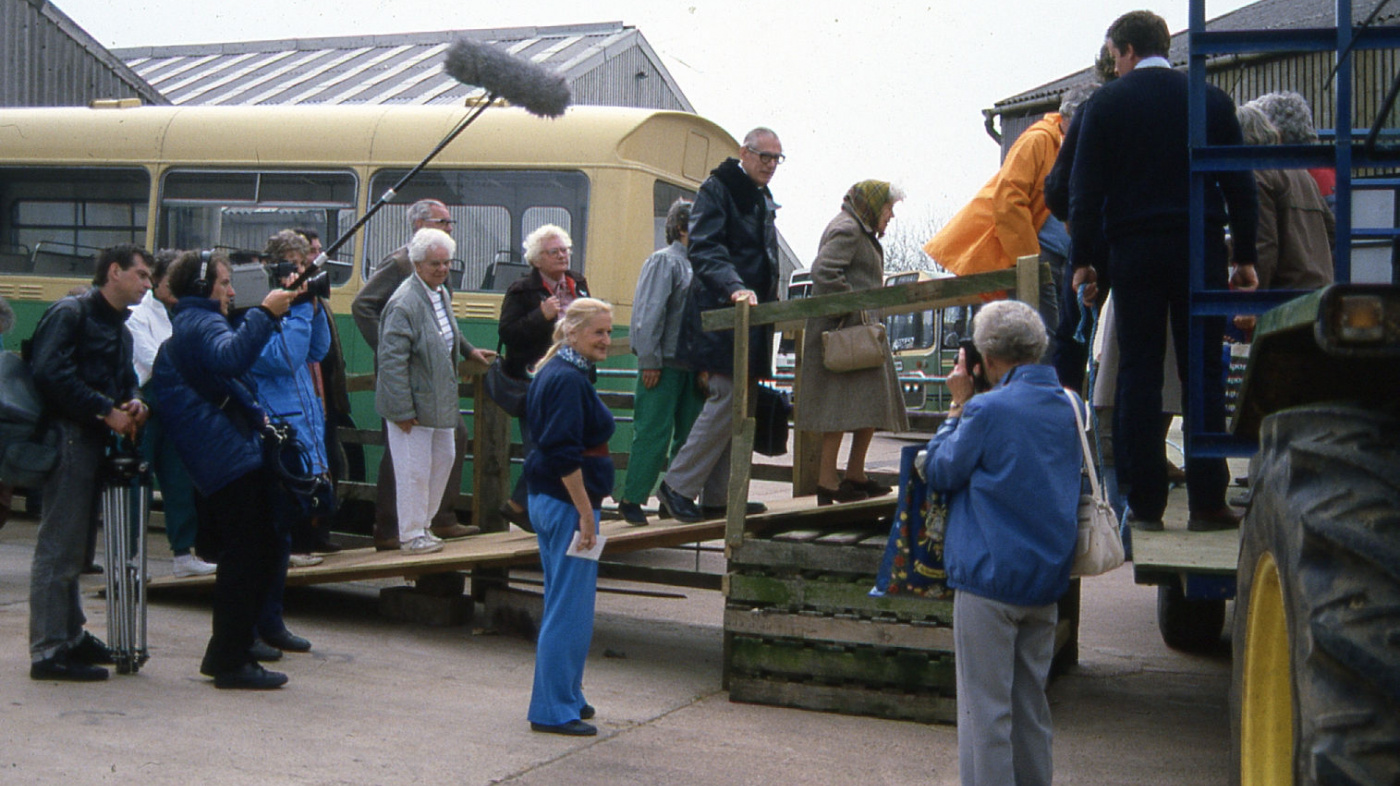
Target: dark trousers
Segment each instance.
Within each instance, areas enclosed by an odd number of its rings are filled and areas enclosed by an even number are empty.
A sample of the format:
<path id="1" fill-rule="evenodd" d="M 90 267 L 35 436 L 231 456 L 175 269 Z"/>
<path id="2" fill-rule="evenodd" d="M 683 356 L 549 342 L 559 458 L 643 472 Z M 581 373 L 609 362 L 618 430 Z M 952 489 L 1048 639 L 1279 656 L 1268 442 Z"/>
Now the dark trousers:
<path id="1" fill-rule="evenodd" d="M 289 560 L 293 547 L 293 533 L 300 521 L 306 518 L 298 505 L 284 489 L 275 484 L 268 492 L 268 503 L 276 539 L 276 568 L 272 575 L 272 580 L 262 603 L 256 627 L 256 634 L 264 639 L 277 635 L 287 630 L 283 619 L 285 589 Z"/>
<path id="2" fill-rule="evenodd" d="M 381 429 L 385 437 L 385 446 L 377 475 L 376 508 L 374 535 L 375 540 L 399 540 L 396 487 L 391 454 L 388 447 L 387 426 L 381 419 Z M 455 456 L 440 505 L 430 524 L 431 529 L 448 526 L 458 523 L 455 507 L 456 500 L 460 493 L 463 459 L 468 450 L 468 433 L 464 420 L 459 417 L 454 434 Z"/>
<path id="3" fill-rule="evenodd" d="M 1073 284 L 1073 269 L 1066 259 L 1063 266 L 1059 306 L 1059 322 L 1055 330 L 1052 353 L 1052 362 L 1055 368 L 1061 385 L 1083 393 L 1089 355 L 1089 343 L 1093 336 L 1085 336 L 1085 343 L 1076 340 L 1076 334 L 1085 308 Z"/>
<path id="4" fill-rule="evenodd" d="M 236 669 L 251 661 L 249 650 L 253 643 L 254 628 L 275 577 L 281 547 L 268 500 L 275 481 L 265 470 L 259 469 L 246 474 L 204 499 L 205 520 L 218 534 L 217 571 L 213 604 L 212 633 L 201 668 L 202 673 L 214 675 Z"/>
<path id="5" fill-rule="evenodd" d="M 1186 231 L 1141 234 L 1110 241 L 1110 265 L 1115 295 L 1115 318 L 1120 348 L 1114 441 L 1115 456 L 1127 467 L 1128 505 L 1139 518 L 1160 519 L 1166 508 L 1168 488 L 1161 430 L 1163 370 L 1169 313 L 1182 390 L 1187 435 L 1190 431 L 1189 392 L 1194 381 L 1189 370 L 1188 244 Z M 1221 352 L 1224 318 L 1203 319 L 1204 361 L 1201 370 L 1206 431 L 1224 432 L 1224 385 Z M 1189 507 L 1193 512 L 1222 508 L 1229 475 L 1224 460 L 1187 458 L 1186 467 Z M 1227 274 L 1223 236 L 1218 230 L 1207 235 L 1207 286 L 1224 289 Z"/>

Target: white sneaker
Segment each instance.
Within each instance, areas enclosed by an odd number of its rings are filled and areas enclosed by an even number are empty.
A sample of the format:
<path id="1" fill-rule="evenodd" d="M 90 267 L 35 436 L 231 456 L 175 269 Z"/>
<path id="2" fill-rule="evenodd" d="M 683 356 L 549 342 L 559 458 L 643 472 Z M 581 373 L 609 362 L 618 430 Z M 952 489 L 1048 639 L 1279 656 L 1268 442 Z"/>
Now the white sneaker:
<path id="1" fill-rule="evenodd" d="M 316 555 L 296 554 L 290 554 L 288 560 L 289 567 L 296 568 L 308 567 L 318 565 L 324 562 L 324 558 Z"/>
<path id="2" fill-rule="evenodd" d="M 414 555 L 436 553 L 444 548 L 442 541 L 435 541 L 427 535 L 420 535 L 407 542 L 401 544 L 400 549 L 402 553 Z"/>
<path id="3" fill-rule="evenodd" d="M 192 553 L 175 556 L 172 563 L 174 576 L 181 577 L 201 576 L 214 574 L 217 570 L 217 566 L 202 560 Z"/>
<path id="4" fill-rule="evenodd" d="M 424 532 L 424 536 L 434 543 L 439 544 L 444 544 L 444 539 L 437 536 L 429 530 Z"/>

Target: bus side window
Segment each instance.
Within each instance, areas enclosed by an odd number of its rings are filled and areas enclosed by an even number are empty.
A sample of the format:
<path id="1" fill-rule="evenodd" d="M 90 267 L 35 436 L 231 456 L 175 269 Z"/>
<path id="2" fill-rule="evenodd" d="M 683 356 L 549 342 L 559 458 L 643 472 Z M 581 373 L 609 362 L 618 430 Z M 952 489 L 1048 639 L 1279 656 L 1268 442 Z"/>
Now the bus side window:
<path id="1" fill-rule="evenodd" d="M 94 255 L 99 249 L 122 243 L 145 245 L 150 184 L 149 173 L 139 168 L 0 167 L 0 274 L 29 275 L 90 279 L 93 275 Z"/>
<path id="2" fill-rule="evenodd" d="M 310 227 L 319 233 L 325 246 L 353 223 L 357 184 L 356 176 L 350 171 L 315 172 L 196 170 L 170 170 L 164 178 L 161 197 L 160 248 L 194 249 L 221 248 L 262 250 L 270 236 L 283 229 Z M 332 285 L 341 286 L 352 276 L 349 264 L 333 264 L 329 266 Z M 338 260 L 350 256 L 348 247 L 336 255 Z"/>
<path id="3" fill-rule="evenodd" d="M 570 233 L 573 244 L 572 269 L 583 272 L 589 180 L 582 172 L 543 170 L 520 171 L 431 169 L 423 171 L 398 192 L 395 202 L 382 209 L 367 225 L 362 265 L 367 277 L 384 257 L 407 243 L 412 233 L 406 212 L 415 201 L 431 198 L 443 202 L 456 223 L 451 232 L 458 247 L 450 286 L 461 292 L 504 291 L 526 268 L 521 246 L 527 232 L 547 223 L 557 224 Z M 383 169 L 372 174 L 371 193 L 381 193 L 396 183 L 407 170 Z"/>

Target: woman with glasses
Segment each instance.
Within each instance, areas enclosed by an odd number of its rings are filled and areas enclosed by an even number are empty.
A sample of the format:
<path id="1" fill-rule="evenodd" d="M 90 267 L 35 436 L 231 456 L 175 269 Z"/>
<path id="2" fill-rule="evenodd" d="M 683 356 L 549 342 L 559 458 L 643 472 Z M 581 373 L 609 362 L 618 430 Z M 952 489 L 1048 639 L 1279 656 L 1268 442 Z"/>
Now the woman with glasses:
<path id="1" fill-rule="evenodd" d="M 503 371 L 511 377 L 522 380 L 528 379 L 528 371 L 553 345 L 555 324 L 573 300 L 590 296 L 586 279 L 570 270 L 572 242 L 568 233 L 558 225 L 546 224 L 531 232 L 524 241 L 524 256 L 531 268 L 530 273 L 510 285 L 505 293 L 498 323 L 499 341 L 504 350 Z M 508 521 L 533 532 L 528 515 L 525 482 L 522 476 L 509 500 L 499 510 Z M 522 443 L 527 456 L 534 446 L 527 419 L 522 418 L 520 424 Z"/>

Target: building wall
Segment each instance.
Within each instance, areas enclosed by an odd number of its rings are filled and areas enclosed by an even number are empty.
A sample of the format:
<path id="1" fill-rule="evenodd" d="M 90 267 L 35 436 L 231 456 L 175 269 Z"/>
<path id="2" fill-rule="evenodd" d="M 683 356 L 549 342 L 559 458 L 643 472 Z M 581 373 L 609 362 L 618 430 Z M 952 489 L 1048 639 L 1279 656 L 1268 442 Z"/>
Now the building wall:
<path id="1" fill-rule="evenodd" d="M 684 110 L 684 106 L 653 64 L 639 48 L 633 47 L 624 51 L 571 82 L 574 103 L 603 106 L 640 107 L 668 110 Z"/>
<path id="2" fill-rule="evenodd" d="M 0 106 L 83 106 L 97 99 L 140 97 L 148 103 L 165 103 L 156 93 L 139 90 L 125 72 L 125 66 L 113 58 L 75 24 L 45 0 L 0 0 Z"/>

